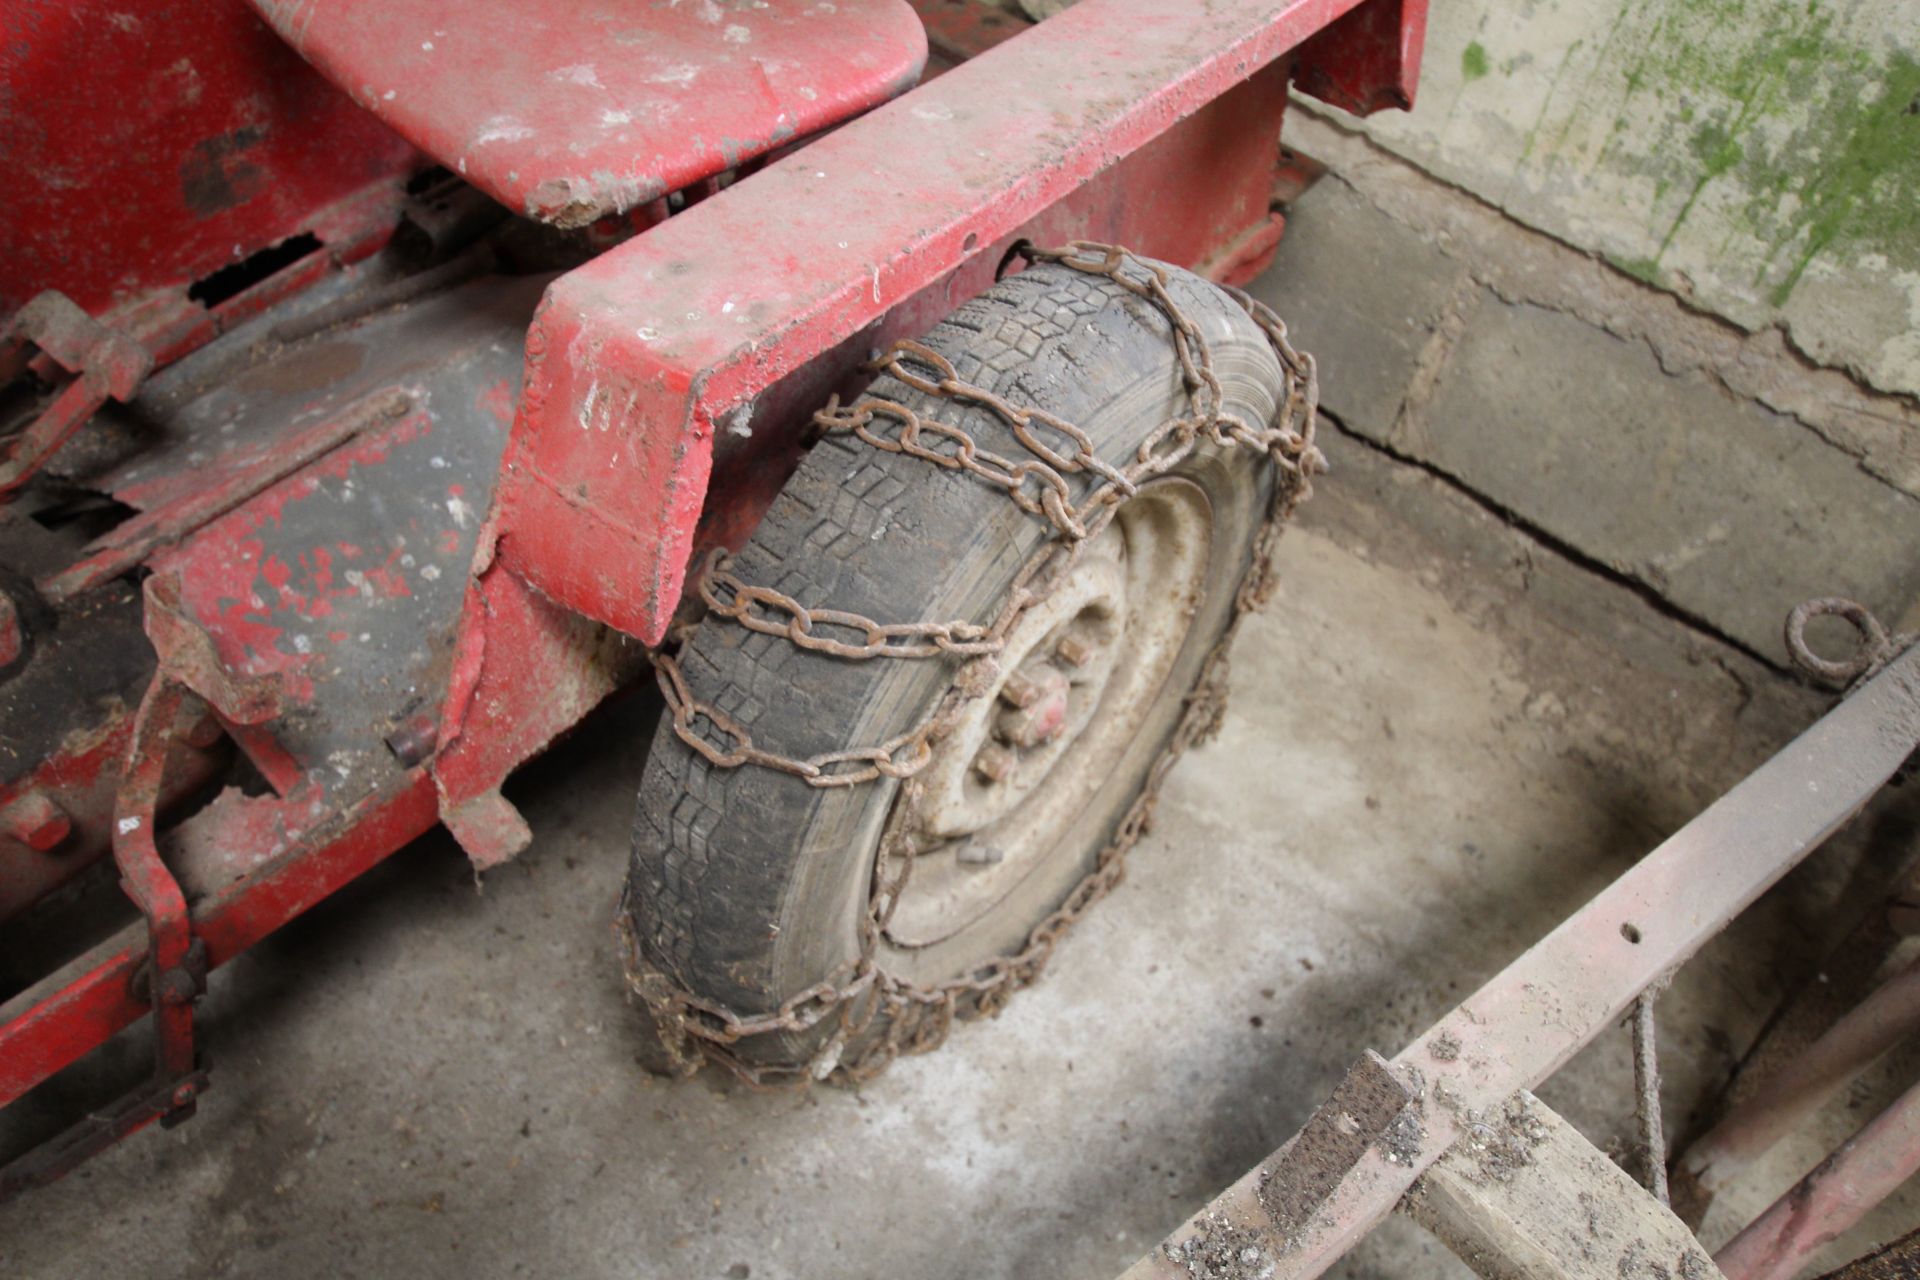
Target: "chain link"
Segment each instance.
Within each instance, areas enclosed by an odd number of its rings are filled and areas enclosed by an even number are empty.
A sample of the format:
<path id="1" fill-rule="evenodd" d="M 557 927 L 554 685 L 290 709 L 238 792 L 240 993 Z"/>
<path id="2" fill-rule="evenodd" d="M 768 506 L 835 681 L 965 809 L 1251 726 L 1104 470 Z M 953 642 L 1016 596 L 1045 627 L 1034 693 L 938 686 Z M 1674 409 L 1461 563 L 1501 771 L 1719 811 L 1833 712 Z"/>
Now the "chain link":
<path id="1" fill-rule="evenodd" d="M 1314 442 L 1318 394 L 1314 360 L 1292 348 L 1285 325 L 1272 310 L 1237 289 L 1224 290 L 1258 323 L 1283 368 L 1283 395 L 1270 424 L 1252 424 L 1224 409 L 1225 395 L 1203 333 L 1169 295 L 1165 268 L 1116 246 L 1075 241 L 1059 251 L 1024 247 L 1024 257 L 1105 278 L 1156 307 L 1168 322 L 1188 402 L 1187 412 L 1159 426 L 1123 466 L 1099 458 L 1093 438 L 1073 423 L 966 382 L 947 359 L 919 342 L 899 341 L 868 366 L 932 397 L 986 410 L 1005 424 L 1030 457 L 1016 460 L 986 451 L 963 429 L 872 394 L 843 407 L 836 398 L 813 417 L 817 428 L 973 476 L 1004 491 L 1020 509 L 1051 524 L 1055 536 L 1028 558 L 992 622 L 883 622 L 842 610 L 806 607 L 790 595 L 739 580 L 724 553 L 708 557 L 697 588 L 710 615 L 845 660 L 963 658 L 950 686 L 918 724 L 880 744 L 795 758 L 759 747 L 739 720 L 693 694 L 672 651 L 652 654 L 673 731 L 714 768 L 763 767 L 790 774 L 818 788 L 850 787 L 890 777 L 903 785 L 882 837 L 856 955 L 819 983 L 793 995 L 769 1012 L 745 1017 L 687 991 L 643 958 L 627 902 L 617 919 L 630 987 L 649 1010 L 674 1072 L 685 1076 L 712 1060 L 756 1088 L 802 1087 L 822 1078 L 865 1081 L 902 1055 L 937 1048 L 956 1019 L 991 1015 L 1041 974 L 1059 939 L 1124 877 L 1126 853 L 1150 828 L 1163 780 L 1181 754 L 1215 734 L 1224 714 L 1229 647 L 1243 617 L 1271 596 L 1273 550 L 1282 527 L 1326 464 Z M 1276 472 L 1271 505 L 1255 540 L 1251 566 L 1237 593 L 1233 618 L 1209 654 L 1168 744 L 1092 869 L 1030 933 L 1022 949 L 933 986 L 917 986 L 879 967 L 879 945 L 912 873 L 906 830 L 922 793 L 918 775 L 968 703 L 988 693 L 995 671 L 991 661 L 1020 617 L 1067 579 L 1085 547 L 1144 482 L 1177 466 L 1202 439 L 1265 454 Z M 832 1028 L 804 1064 L 755 1063 L 736 1051 L 740 1042 L 759 1036 L 809 1033 L 831 1021 Z M 1095 476 L 1098 482 L 1077 506 L 1067 476 Z"/>

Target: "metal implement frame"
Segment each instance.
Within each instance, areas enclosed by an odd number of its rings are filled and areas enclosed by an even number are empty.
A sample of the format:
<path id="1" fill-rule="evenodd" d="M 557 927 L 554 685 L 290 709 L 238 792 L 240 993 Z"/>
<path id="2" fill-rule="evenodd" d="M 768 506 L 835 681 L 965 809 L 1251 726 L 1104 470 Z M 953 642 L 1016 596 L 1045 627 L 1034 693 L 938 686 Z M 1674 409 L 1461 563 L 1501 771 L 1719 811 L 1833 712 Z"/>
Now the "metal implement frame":
<path id="1" fill-rule="evenodd" d="M 1408 103 L 1418 65 L 1426 0 L 1089 0 L 689 207 L 554 283 L 526 342 L 524 392 L 516 409 L 505 383 L 484 402 L 513 417 L 510 439 L 464 592 L 443 704 L 387 740 L 398 765 L 375 790 L 324 805 L 276 739 L 273 708 L 237 715 L 223 679 L 265 672 L 234 666 L 234 638 L 198 617 L 215 645 L 170 655 L 157 628 L 186 616 L 218 582 L 186 576 L 189 610 L 145 602 L 148 630 L 162 654 L 146 716 L 125 715 L 97 735 L 86 784 L 119 791 L 110 813 L 139 823 L 111 843 L 142 918 L 0 1006 L 0 1107 L 10 1103 L 120 1030 L 157 1010 L 162 1081 L 0 1174 L 0 1194 L 59 1175 L 73 1160 L 187 1103 L 205 1085 L 193 1058 L 191 1005 L 198 979 L 443 820 L 481 867 L 512 855 L 528 837 L 497 788 L 511 771 L 586 714 L 621 678 L 621 662 L 658 639 L 678 603 L 689 558 L 702 547 L 739 540 L 774 494 L 797 442 L 765 428 L 853 376 L 871 347 L 920 330 L 992 281 L 1006 248 L 1020 238 L 1118 240 L 1221 279 L 1243 279 L 1262 265 L 1278 240 L 1280 218 L 1270 210 L 1272 155 L 1289 82 L 1361 112 Z M 221 306 L 181 310 L 172 266 L 110 316 L 165 365 L 221 330 L 382 244 L 398 181 L 383 168 L 366 195 L 327 205 L 316 252 Z M 413 402 L 375 397 L 376 441 L 358 426 L 241 479 L 231 501 L 189 495 L 169 507 L 191 516 L 132 558 L 170 572 L 262 512 L 276 522 L 321 467 L 373 467 L 393 441 L 432 426 Z M 182 895 L 190 877 L 151 846 L 155 805 L 147 784 L 193 743 L 187 721 L 226 731 L 278 795 L 223 797 L 199 814 L 230 877 Z M 8 799 L 7 828 L 39 837 L 69 824 L 77 837 L 109 814 L 76 807 L 69 818 Z M 368 149 L 388 168 L 411 153 L 388 135 Z M 259 32 L 239 23 L 230 61 L 244 65 Z M 118 573 L 134 566 L 119 549 L 88 572 Z M 355 209 L 351 235 L 333 230 L 336 205 Z M 281 831 L 267 828 L 297 807 L 313 815 Z M 18 648 L 19 622 L 0 617 L 0 638 Z M 286 693 L 294 704 L 312 696 L 296 677 Z M 94 578 L 68 583 L 74 592 L 101 590 Z M 280 221 L 259 222 L 262 237 L 280 235 Z"/>
<path id="2" fill-rule="evenodd" d="M 1129 1280 L 1178 1280 L 1190 1274 L 1179 1258 L 1225 1225 L 1248 1236 L 1273 1261 L 1273 1278 L 1318 1276 L 1395 1209 L 1419 1178 L 1486 1117 L 1493 1116 L 1517 1093 L 1537 1087 L 1857 812 L 1920 746 L 1920 646 L 1908 650 L 1389 1061 L 1364 1062 L 1302 1132 L 1217 1197 L 1126 1274 Z M 1916 1101 L 1903 1100 L 1879 1128 L 1910 1135 Z M 1878 1130 L 1859 1137 L 1884 1177 L 1899 1161 L 1868 1142 Z"/>

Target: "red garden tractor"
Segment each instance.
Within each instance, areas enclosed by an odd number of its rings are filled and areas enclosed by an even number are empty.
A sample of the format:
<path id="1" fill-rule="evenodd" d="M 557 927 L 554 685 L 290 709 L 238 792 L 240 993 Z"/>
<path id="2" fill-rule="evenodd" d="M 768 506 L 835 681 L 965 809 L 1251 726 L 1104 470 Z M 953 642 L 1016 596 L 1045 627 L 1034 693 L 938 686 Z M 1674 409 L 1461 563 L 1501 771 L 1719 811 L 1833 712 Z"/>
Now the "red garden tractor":
<path id="1" fill-rule="evenodd" d="M 530 840 L 501 782 L 609 695 L 654 667 L 668 706 L 640 790 L 619 956 L 671 1070 L 715 1061 L 760 1084 L 862 1077 L 997 1005 L 1038 973 L 1059 934 L 1114 881 L 1171 759 L 1217 719 L 1226 637 L 1263 592 L 1267 545 L 1314 472 L 1312 367 L 1270 312 L 1226 288 L 1260 270 L 1280 237 L 1281 122 L 1291 89 L 1357 113 L 1411 105 L 1425 0 L 1086 0 L 1040 23 L 968 0 L 677 0 L 669 4 L 273 0 L 5 1 L 1 149 L 12 173 L 0 233 L 0 1105 L 7 1106 L 149 1014 L 155 1066 L 148 1084 L 5 1165 L 0 1196 L 47 1181 L 148 1122 L 186 1119 L 209 1082 L 193 1012 L 213 970 L 440 822 L 484 871 Z"/>

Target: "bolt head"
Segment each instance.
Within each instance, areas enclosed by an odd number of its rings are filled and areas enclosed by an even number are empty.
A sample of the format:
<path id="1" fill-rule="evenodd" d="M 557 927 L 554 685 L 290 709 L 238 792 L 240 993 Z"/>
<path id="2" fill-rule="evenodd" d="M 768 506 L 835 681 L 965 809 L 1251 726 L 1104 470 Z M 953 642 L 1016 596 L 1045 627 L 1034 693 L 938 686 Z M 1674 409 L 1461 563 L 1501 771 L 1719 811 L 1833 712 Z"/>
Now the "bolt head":
<path id="1" fill-rule="evenodd" d="M 199 994 L 198 985 L 191 975 L 180 969 L 171 969 L 163 976 L 161 987 L 161 1002 L 170 1005 L 190 1005 Z"/>
<path id="2" fill-rule="evenodd" d="M 1020 671 L 1015 671 L 1008 676 L 999 693 L 1000 700 L 1009 706 L 1019 708 L 1030 706 L 1042 696 L 1045 690 L 1041 682 Z"/>
<path id="3" fill-rule="evenodd" d="M 1060 640 L 1055 649 L 1056 655 L 1063 661 L 1075 667 L 1086 667 L 1096 655 L 1097 649 L 1092 643 L 1073 635 L 1068 635 Z"/>
<path id="4" fill-rule="evenodd" d="M 987 743 L 975 757 L 973 763 L 974 770 L 989 781 L 997 783 L 1007 781 L 1015 771 L 1017 760 L 1013 753 L 995 743 Z"/>

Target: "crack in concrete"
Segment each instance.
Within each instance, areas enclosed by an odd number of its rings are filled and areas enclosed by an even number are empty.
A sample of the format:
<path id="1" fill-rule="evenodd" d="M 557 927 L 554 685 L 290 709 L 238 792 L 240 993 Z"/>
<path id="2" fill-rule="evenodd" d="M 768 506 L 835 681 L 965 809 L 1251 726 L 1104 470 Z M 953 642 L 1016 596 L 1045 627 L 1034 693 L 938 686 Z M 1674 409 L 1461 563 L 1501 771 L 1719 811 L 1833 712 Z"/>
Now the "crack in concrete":
<path id="1" fill-rule="evenodd" d="M 1717 643 L 1722 644 L 1773 672 L 1803 685 L 1807 682 L 1792 668 L 1765 654 L 1661 593 L 1655 585 L 1590 554 L 1471 485 L 1457 475 L 1436 464 L 1403 451 L 1396 443 L 1376 440 L 1349 427 L 1335 410 L 1320 406 L 1320 419 L 1331 424 L 1345 440 L 1356 443 L 1398 464 L 1414 468 L 1449 488 L 1537 545 L 1573 565 L 1628 590 L 1663 617 Z M 1751 700 L 1751 690 L 1737 677 L 1733 677 Z M 1722 669 L 1732 676 L 1732 670 L 1721 663 Z"/>
<path id="2" fill-rule="evenodd" d="M 1813 359 L 1776 324 L 1751 331 L 1693 305 L 1686 297 L 1645 283 L 1551 233 L 1524 223 L 1487 199 L 1427 171 L 1301 103 L 1289 123 L 1296 146 L 1333 166 L 1327 178 L 1340 182 L 1382 214 L 1414 230 L 1464 266 L 1475 282 L 1509 304 L 1532 305 L 1566 314 L 1624 340 L 1646 343 L 1662 371 L 1672 376 L 1696 374 L 1709 378 L 1726 393 L 1789 417 L 1856 461 L 1865 473 L 1905 495 L 1920 497 L 1920 398 L 1874 390 L 1843 369 Z"/>

